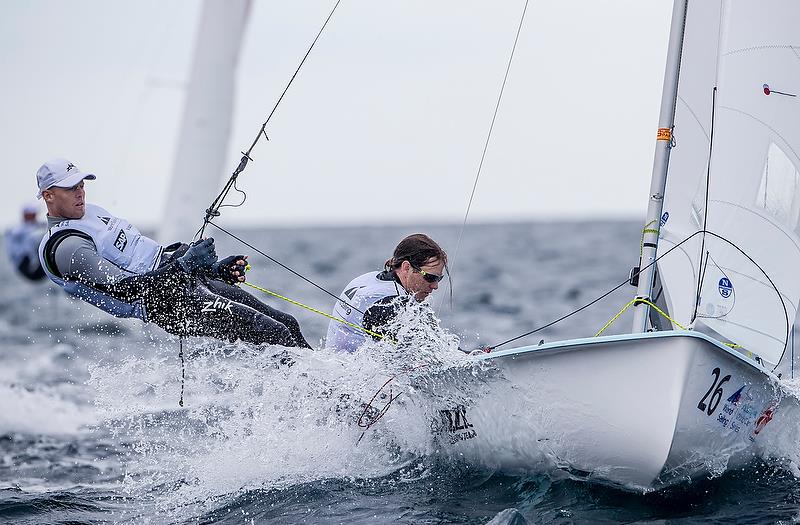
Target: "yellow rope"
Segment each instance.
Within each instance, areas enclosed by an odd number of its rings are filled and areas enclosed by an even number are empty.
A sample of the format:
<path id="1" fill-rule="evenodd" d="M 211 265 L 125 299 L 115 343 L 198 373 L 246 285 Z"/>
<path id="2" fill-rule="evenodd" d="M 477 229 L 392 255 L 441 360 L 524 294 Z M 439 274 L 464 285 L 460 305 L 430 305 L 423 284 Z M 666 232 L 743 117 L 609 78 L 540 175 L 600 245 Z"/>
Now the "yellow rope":
<path id="1" fill-rule="evenodd" d="M 644 238 L 647 233 L 653 233 L 657 235 L 660 233 L 659 229 L 653 229 L 649 227 L 658 221 L 654 220 L 648 223 L 643 227 L 641 240 L 640 243 L 640 257 L 642 256 L 643 252 Z"/>
<path id="2" fill-rule="evenodd" d="M 676 326 L 684 330 L 689 330 L 672 318 L 652 302 L 646 299 L 640 298 L 635 298 L 627 303 L 613 318 L 606 323 L 600 331 L 595 334 L 595 338 L 599 336 L 609 327 L 631 306 L 638 303 L 646 304 L 648 305 Z"/>
<path id="3" fill-rule="evenodd" d="M 690 330 L 686 327 L 685 327 L 672 318 L 656 305 L 650 301 L 642 298 L 635 298 L 627 303 L 623 308 L 596 333 L 594 337 L 598 337 L 609 327 L 631 306 L 637 303 L 647 304 L 668 320 L 674 325 L 683 330 Z M 741 348 L 741 345 L 734 343 L 722 343 L 732 348 Z M 752 351 L 747 353 L 752 357 Z"/>
<path id="4" fill-rule="evenodd" d="M 395 341 L 382 334 L 374 332 L 340 318 L 333 316 L 314 308 L 269 290 L 247 282 L 240 283 L 305 309 L 341 323 L 379 339 L 384 339 L 395 345 Z M 633 305 L 639 303 L 648 305 L 674 325 L 683 330 L 688 330 L 688 328 L 683 326 L 652 302 L 646 299 L 640 298 L 635 298 L 629 302 L 597 332 L 594 337 L 598 337 L 604 332 Z M 722 343 L 732 348 L 741 348 L 741 345 L 733 343 Z"/>
<path id="5" fill-rule="evenodd" d="M 333 316 L 314 308 L 276 293 L 269 290 L 247 282 L 240 283 L 288 302 L 297 306 L 308 310 L 333 320 L 339 322 L 377 338 L 381 339 L 385 339 L 390 342 L 394 343 L 394 341 L 386 336 L 369 330 L 340 318 Z"/>

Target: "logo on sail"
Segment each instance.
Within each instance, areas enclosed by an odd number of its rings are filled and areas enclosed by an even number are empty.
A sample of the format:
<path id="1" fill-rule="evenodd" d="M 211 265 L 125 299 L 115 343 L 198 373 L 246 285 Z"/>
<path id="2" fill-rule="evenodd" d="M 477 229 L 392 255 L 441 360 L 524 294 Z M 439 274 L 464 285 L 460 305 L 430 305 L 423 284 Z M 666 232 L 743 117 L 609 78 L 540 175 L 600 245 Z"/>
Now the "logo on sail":
<path id="1" fill-rule="evenodd" d="M 727 298 L 731 296 L 733 292 L 733 287 L 731 281 L 726 277 L 719 279 L 718 288 L 720 294 L 723 298 Z"/>

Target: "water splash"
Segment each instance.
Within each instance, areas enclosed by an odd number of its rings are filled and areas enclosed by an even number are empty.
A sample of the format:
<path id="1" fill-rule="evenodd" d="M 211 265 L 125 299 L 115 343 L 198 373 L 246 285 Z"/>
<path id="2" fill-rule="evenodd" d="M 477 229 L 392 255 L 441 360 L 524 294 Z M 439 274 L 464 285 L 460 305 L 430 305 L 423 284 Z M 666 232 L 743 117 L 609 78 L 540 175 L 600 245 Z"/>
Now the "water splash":
<path id="1" fill-rule="evenodd" d="M 430 426 L 430 412 L 414 372 L 439 370 L 464 365 L 464 354 L 458 350 L 458 339 L 440 327 L 437 319 L 422 314 L 425 305 L 411 305 L 402 311 L 391 328 L 400 344 L 369 340 L 356 354 L 268 346 L 255 347 L 240 343 L 228 344 L 204 340 L 190 340 L 186 366 L 186 408 L 178 408 L 180 367 L 174 355 L 135 356 L 90 367 L 90 384 L 95 389 L 97 409 L 108 417 L 104 424 L 114 437 L 129 444 L 125 490 L 132 494 L 149 494 L 153 504 L 163 512 L 199 507 L 209 510 L 248 490 L 271 490 L 328 478 L 372 478 L 385 476 L 435 451 Z M 365 429 L 357 423 L 373 397 L 378 407 L 388 379 L 395 401 L 379 421 Z"/>
<path id="2" fill-rule="evenodd" d="M 0 435 L 10 433 L 45 434 L 73 434 L 83 431 L 86 426 L 94 424 L 98 419 L 93 406 L 78 400 L 65 398 L 61 388 L 48 386 L 25 386 L 15 383 L 0 383 L 0 408 Z"/>

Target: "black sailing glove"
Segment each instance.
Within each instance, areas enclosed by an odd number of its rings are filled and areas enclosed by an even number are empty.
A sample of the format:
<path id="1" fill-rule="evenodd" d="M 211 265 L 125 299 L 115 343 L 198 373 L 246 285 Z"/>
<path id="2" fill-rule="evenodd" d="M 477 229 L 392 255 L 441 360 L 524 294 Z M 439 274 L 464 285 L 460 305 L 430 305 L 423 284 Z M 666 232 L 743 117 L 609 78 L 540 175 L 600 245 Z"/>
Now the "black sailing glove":
<path id="1" fill-rule="evenodd" d="M 183 256 L 179 257 L 177 261 L 179 266 L 187 273 L 193 273 L 198 270 L 210 268 L 218 260 L 215 251 L 213 238 L 208 238 L 191 245 Z"/>
<path id="2" fill-rule="evenodd" d="M 234 255 L 226 258 L 213 264 L 210 269 L 211 276 L 232 284 L 245 281 L 246 262 L 247 256 L 243 255 Z"/>

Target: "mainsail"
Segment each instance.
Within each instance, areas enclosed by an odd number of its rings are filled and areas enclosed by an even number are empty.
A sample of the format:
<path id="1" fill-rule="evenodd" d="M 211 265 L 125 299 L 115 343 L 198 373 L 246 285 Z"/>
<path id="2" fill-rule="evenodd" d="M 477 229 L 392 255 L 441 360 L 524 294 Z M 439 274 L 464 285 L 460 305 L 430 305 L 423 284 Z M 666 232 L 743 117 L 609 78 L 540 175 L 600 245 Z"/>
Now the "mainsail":
<path id="1" fill-rule="evenodd" d="M 800 300 L 800 281 L 795 274 L 800 266 L 800 240 L 797 223 L 800 216 L 800 156 L 800 36 L 795 26 L 800 18 L 800 2 L 793 0 L 748 1 L 732 0 L 719 2 L 690 2 L 687 14 L 674 131 L 676 144 L 671 154 L 661 225 L 659 256 L 673 249 L 657 263 L 672 317 L 682 325 L 709 330 L 775 365 L 781 360 Z"/>
<path id="2" fill-rule="evenodd" d="M 204 211 L 219 189 L 227 154 L 233 107 L 235 76 L 242 39 L 250 6 L 250 0 L 204 0 L 197 33 L 193 62 L 187 89 L 187 94 L 167 201 L 158 237 L 164 244 L 179 241 L 189 242 L 200 226 Z"/>

